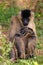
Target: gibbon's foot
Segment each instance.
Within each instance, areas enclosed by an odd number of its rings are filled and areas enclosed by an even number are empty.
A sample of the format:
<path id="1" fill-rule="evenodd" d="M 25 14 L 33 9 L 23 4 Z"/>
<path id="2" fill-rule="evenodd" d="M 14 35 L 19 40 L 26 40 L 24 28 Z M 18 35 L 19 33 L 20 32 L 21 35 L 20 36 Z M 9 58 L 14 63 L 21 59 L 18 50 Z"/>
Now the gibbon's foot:
<path id="1" fill-rule="evenodd" d="M 33 55 L 29 55 L 30 58 L 33 58 L 35 56 Z"/>
<path id="2" fill-rule="evenodd" d="M 34 58 L 34 55 L 26 55 L 26 59 L 33 58 Z"/>

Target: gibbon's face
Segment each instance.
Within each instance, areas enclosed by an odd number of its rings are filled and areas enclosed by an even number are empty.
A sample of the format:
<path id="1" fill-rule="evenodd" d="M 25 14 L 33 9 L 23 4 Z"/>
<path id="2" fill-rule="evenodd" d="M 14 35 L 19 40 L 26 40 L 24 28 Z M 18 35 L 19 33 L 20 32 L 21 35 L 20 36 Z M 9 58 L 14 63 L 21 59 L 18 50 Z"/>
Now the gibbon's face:
<path id="1" fill-rule="evenodd" d="M 26 9 L 21 11 L 21 16 L 22 18 L 21 19 L 24 26 L 27 26 L 30 20 L 31 12 L 31 10 L 28 10 Z"/>

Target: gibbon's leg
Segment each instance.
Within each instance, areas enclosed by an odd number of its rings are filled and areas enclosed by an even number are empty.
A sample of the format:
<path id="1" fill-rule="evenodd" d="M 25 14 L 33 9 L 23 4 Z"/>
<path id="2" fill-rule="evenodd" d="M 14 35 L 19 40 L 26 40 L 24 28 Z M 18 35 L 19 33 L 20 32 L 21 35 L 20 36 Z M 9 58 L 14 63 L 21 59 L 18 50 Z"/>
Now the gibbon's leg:
<path id="1" fill-rule="evenodd" d="M 27 52 L 28 55 L 28 52 L 27 51 L 29 51 L 29 55 L 32 57 L 34 55 L 34 51 L 36 43 L 36 37 L 34 32 L 31 28 L 27 27 L 22 27 L 24 28 L 21 28 L 20 32 L 22 36 L 23 34 L 22 39 L 24 41 L 25 47 L 25 52 Z"/>
<path id="2" fill-rule="evenodd" d="M 18 59 L 18 54 L 15 44 L 10 52 L 10 57 L 11 61 L 15 61 L 14 62 Z"/>
<path id="3" fill-rule="evenodd" d="M 34 36 L 35 37 L 31 37 L 28 39 L 28 43 L 27 54 L 27 58 L 29 58 L 30 56 L 30 58 L 34 56 L 34 52 L 36 44 L 36 37 Z"/>
<path id="4" fill-rule="evenodd" d="M 16 34 L 17 37 L 16 37 L 16 40 L 15 41 L 16 41 L 16 45 L 18 49 L 21 49 L 21 50 L 19 51 L 19 54 L 20 54 L 20 52 L 23 53 L 23 52 L 21 52 L 22 51 L 22 47 L 25 47 L 25 49 L 23 48 L 25 51 L 25 53 L 31 56 L 31 53 L 33 56 L 32 51 L 34 51 L 34 50 L 32 50 L 33 48 L 31 49 L 31 43 L 32 43 L 32 45 L 34 44 L 34 40 L 35 40 L 35 34 L 31 28 L 28 28 L 28 27 L 23 27 L 23 28 L 21 28 L 21 30 Z M 22 47 L 19 47 L 20 45 L 22 46 Z M 24 44 L 24 45 L 21 45 L 21 44 Z M 29 41 L 29 44 L 28 41 Z M 18 41 L 17 40 L 18 40 Z M 20 40 L 20 41 L 19 40 Z M 29 46 L 30 46 L 30 47 Z M 29 48 L 28 48 L 29 47 Z M 32 51 L 31 51 L 32 50 Z M 28 52 L 27 51 L 28 51 Z M 30 51 L 30 52 L 29 51 Z M 29 52 L 29 53 L 28 52 Z"/>
<path id="5" fill-rule="evenodd" d="M 16 47 L 18 52 L 18 57 L 22 59 L 25 59 L 25 46 L 23 41 L 21 37 L 16 35 L 15 38 L 16 43 L 15 44 Z"/>

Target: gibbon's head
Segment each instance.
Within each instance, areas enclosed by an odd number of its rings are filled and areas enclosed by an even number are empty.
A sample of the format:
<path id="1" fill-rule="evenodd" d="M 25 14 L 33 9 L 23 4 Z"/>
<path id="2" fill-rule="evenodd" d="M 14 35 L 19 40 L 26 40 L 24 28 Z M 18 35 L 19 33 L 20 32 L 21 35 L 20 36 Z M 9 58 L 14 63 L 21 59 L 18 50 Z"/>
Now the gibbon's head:
<path id="1" fill-rule="evenodd" d="M 20 12 L 21 20 L 24 26 L 27 26 L 28 25 L 30 20 L 32 19 L 30 18 L 34 16 L 32 15 L 34 15 L 32 11 L 28 9 L 25 9 Z"/>

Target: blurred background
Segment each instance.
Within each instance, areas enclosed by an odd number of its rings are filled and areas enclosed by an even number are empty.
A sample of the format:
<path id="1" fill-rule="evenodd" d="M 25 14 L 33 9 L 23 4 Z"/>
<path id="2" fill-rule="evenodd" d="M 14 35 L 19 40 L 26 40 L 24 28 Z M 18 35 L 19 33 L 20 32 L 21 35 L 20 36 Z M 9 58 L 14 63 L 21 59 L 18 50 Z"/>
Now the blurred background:
<path id="1" fill-rule="evenodd" d="M 28 63 L 30 63 L 30 65 L 32 65 L 32 64 L 35 65 L 34 63 L 36 62 L 36 65 L 37 65 L 37 61 L 39 65 L 43 65 L 43 0 L 0 0 L 0 65 L 20 65 L 21 64 L 21 65 L 29 65 Z M 9 52 L 11 49 L 12 45 L 11 45 L 12 44 L 7 41 L 7 34 L 8 34 L 9 26 L 10 25 L 10 20 L 11 20 L 11 18 L 13 15 L 17 15 L 20 10 L 28 8 L 27 9 L 30 9 L 33 10 L 35 14 L 35 25 L 36 25 L 37 39 L 39 39 L 37 40 L 36 50 L 35 50 L 35 58 L 34 59 L 32 58 L 33 59 L 25 60 L 24 62 L 19 61 L 19 63 L 16 64 L 15 63 L 11 63 L 10 59 L 9 59 Z M 25 63 L 26 61 L 27 63 Z M 5 52 L 5 51 L 7 51 Z M 31 62 L 32 61 L 32 63 Z M 35 60 L 35 61 L 34 60 Z M 34 61 L 34 62 L 33 61 Z"/>

